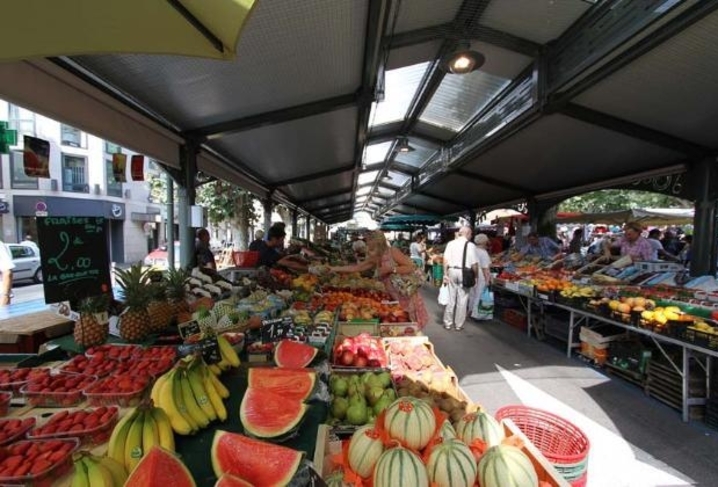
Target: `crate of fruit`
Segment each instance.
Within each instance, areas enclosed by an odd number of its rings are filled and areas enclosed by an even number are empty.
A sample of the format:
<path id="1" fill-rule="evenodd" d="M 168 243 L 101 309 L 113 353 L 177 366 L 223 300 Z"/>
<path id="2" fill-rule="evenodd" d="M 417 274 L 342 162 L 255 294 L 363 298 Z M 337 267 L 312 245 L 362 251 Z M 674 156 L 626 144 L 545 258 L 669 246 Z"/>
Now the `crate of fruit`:
<path id="1" fill-rule="evenodd" d="M 84 400 L 83 391 L 96 382 L 98 377 L 78 374 L 74 374 L 56 370 L 52 370 L 41 376 L 36 377 L 32 380 L 28 382 L 20 389 L 20 393 L 24 396 L 27 404 L 37 407 L 64 407 L 75 406 Z"/>
<path id="2" fill-rule="evenodd" d="M 384 337 L 394 337 L 417 336 L 422 334 L 418 323 L 412 322 L 408 322 L 404 323 L 381 323 L 379 326 L 379 336 Z"/>
<path id="3" fill-rule="evenodd" d="M 131 360 L 145 359 L 150 360 L 170 360 L 175 361 L 177 357 L 177 348 L 173 346 L 150 346 L 148 347 L 136 347 Z"/>
<path id="4" fill-rule="evenodd" d="M 117 368 L 114 370 L 112 375 L 123 375 L 128 374 L 140 376 L 145 376 L 151 378 L 156 378 L 168 371 L 174 366 L 174 360 L 166 359 L 161 360 L 147 359 L 140 359 L 133 361 L 129 361 L 119 362 Z"/>
<path id="5" fill-rule="evenodd" d="M 95 409 L 84 409 L 72 411 L 64 410 L 53 414 L 45 423 L 30 430 L 27 434 L 28 440 L 77 438 L 82 446 L 92 446 L 102 444 L 108 441 L 119 417 L 119 409 L 114 406 L 108 407 L 102 406 Z"/>
<path id="6" fill-rule="evenodd" d="M 0 446 L 4 446 L 24 437 L 27 432 L 35 426 L 37 418 L 33 417 L 23 419 L 15 418 L 9 418 L 0 420 Z"/>
<path id="7" fill-rule="evenodd" d="M 36 487 L 49 487 L 55 484 L 57 480 L 72 470 L 72 454 L 79 446 L 79 441 L 76 437 L 66 439 L 32 440 L 22 440 L 6 446 L 6 454 L 0 462 L 0 485 L 20 485 Z"/>
<path id="8" fill-rule="evenodd" d="M 57 368 L 63 371 L 78 374 L 89 375 L 99 377 L 103 377 L 115 371 L 121 362 L 105 357 L 101 353 L 92 357 L 88 357 L 84 355 L 77 355 Z"/>
<path id="9" fill-rule="evenodd" d="M 85 352 L 85 355 L 90 358 L 106 358 L 123 361 L 133 359 L 137 349 L 142 348 L 137 345 L 108 344 L 88 348 Z"/>
<path id="10" fill-rule="evenodd" d="M 338 333 L 334 336 L 334 343 L 331 353 L 331 363 L 332 369 L 363 370 L 383 369 L 389 367 L 389 359 L 383 346 L 380 338 L 372 336 L 367 333 L 361 333 L 355 336 L 348 336 Z"/>
<path id="11" fill-rule="evenodd" d="M 90 406 L 109 406 L 116 405 L 122 407 L 134 407 L 140 404 L 147 389 L 153 381 L 152 376 L 140 375 L 121 374 L 123 375 L 114 375 L 100 379 L 85 390 L 83 394 L 86 398 Z"/>
<path id="12" fill-rule="evenodd" d="M 0 370 L 0 390 L 5 391 L 11 391 L 15 393 L 19 393 L 20 389 L 31 379 L 38 376 L 43 376 L 49 372 L 49 368 L 17 367 L 19 368 Z"/>
<path id="13" fill-rule="evenodd" d="M 352 434 L 358 427 L 374 421 L 377 415 L 397 398 L 397 394 L 392 382 L 389 369 L 360 372 L 334 369 L 331 374 L 329 382 L 329 390 L 332 397 L 329 410 L 329 422 L 338 434 L 343 435 Z"/>

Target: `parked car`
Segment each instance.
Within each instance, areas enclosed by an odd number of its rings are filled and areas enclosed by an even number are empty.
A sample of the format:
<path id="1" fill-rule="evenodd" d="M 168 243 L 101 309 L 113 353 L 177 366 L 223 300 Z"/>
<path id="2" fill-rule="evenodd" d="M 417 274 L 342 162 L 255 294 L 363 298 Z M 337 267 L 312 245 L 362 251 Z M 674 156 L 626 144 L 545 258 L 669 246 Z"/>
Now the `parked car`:
<path id="1" fill-rule="evenodd" d="M 143 263 L 145 266 L 152 267 L 159 269 L 168 269 L 168 252 L 167 246 L 161 246 L 151 252 L 144 258 Z M 174 242 L 174 253 L 175 267 L 179 267 L 180 263 L 180 242 Z"/>
<path id="2" fill-rule="evenodd" d="M 36 246 L 21 243 L 15 244 L 6 244 L 12 256 L 15 267 L 13 271 L 13 281 L 31 280 L 37 283 L 42 283 L 42 271 L 39 251 Z"/>

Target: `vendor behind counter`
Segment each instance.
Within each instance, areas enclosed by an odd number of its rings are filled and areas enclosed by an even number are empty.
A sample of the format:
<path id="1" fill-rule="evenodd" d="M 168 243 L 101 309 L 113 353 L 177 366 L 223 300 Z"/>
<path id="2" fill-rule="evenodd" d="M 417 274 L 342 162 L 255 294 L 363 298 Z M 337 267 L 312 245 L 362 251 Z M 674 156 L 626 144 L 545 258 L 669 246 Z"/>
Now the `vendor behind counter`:
<path id="1" fill-rule="evenodd" d="M 260 246 L 259 253 L 258 266 L 275 267 L 279 265 L 298 272 L 307 272 L 308 268 L 307 262 L 300 256 L 295 254 L 285 255 L 284 250 L 284 241 L 286 234 L 283 228 L 274 226 L 268 230 L 266 241 Z"/>

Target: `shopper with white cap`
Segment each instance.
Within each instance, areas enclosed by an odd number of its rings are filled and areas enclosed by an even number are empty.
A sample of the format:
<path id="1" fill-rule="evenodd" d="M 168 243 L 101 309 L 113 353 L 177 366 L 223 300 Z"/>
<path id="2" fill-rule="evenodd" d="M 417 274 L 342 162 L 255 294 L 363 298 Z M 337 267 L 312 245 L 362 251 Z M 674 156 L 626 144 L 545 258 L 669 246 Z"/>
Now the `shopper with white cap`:
<path id="1" fill-rule="evenodd" d="M 481 233 L 476 235 L 474 239 L 476 259 L 477 260 L 479 269 L 477 283 L 471 290 L 469 294 L 469 316 L 473 315 L 476 309 L 484 289 L 490 284 L 491 280 L 490 268 L 491 260 L 487 250 L 489 239 L 486 234 Z"/>

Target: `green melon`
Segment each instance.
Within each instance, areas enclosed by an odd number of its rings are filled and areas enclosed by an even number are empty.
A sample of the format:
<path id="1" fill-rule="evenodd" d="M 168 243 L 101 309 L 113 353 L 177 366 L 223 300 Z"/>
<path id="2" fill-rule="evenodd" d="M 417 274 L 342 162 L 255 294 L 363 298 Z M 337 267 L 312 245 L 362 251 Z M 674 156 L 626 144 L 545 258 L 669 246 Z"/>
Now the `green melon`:
<path id="1" fill-rule="evenodd" d="M 458 437 L 456 431 L 449 420 L 447 418 L 442 424 L 439 432 L 439 436 L 444 440 L 455 439 Z"/>
<path id="2" fill-rule="evenodd" d="M 296 369 L 306 367 L 314 360 L 319 350 L 311 345 L 307 345 L 293 340 L 282 340 L 275 346 L 274 355 L 274 360 L 277 365 L 282 368 Z"/>
<path id="3" fill-rule="evenodd" d="M 479 484 L 483 487 L 538 487 L 538 476 L 530 459 L 519 449 L 513 446 L 505 445 L 498 445 L 490 448 L 483 454 L 478 464 L 478 473 L 477 477 Z"/>
<path id="4" fill-rule="evenodd" d="M 302 401 L 294 399 L 262 389 L 250 387 L 246 390 L 240 406 L 240 419 L 246 433 L 251 436 L 258 438 L 277 438 L 285 436 L 296 428 L 302 420 L 306 411 L 307 407 Z"/>
<path id="5" fill-rule="evenodd" d="M 185 465 L 174 453 L 159 446 L 154 446 L 145 454 L 126 480 L 125 487 L 147 487 L 159 485 L 170 485 L 173 487 L 196 487 L 196 484 L 191 474 Z"/>
<path id="6" fill-rule="evenodd" d="M 218 480 L 213 487 L 253 487 L 252 484 L 239 477 L 229 474 L 223 474 Z"/>
<path id="7" fill-rule="evenodd" d="M 309 397 L 315 388 L 316 380 L 316 372 L 308 370 L 295 370 L 265 367 L 250 367 L 248 374 L 248 387 L 263 389 L 287 397 L 303 401 Z"/>
<path id="8" fill-rule="evenodd" d="M 398 440 L 406 446 L 417 451 L 423 449 L 429 442 L 434 434 L 436 427 L 436 419 L 430 406 L 421 400 L 410 397 L 403 397 L 390 404 L 385 411 L 384 427 L 391 437 Z"/>
<path id="9" fill-rule="evenodd" d="M 373 478 L 373 487 L 395 487 L 400 486 L 423 487 L 429 487 L 429 482 L 426 467 L 415 453 L 403 447 L 397 447 L 385 451 L 379 458 L 375 467 Z"/>
<path id="10" fill-rule="evenodd" d="M 486 443 L 488 447 L 499 445 L 505 436 L 502 426 L 498 422 L 492 415 L 482 411 L 466 414 L 458 423 L 456 428 L 457 437 L 469 446 L 476 439 L 480 439 Z"/>
<path id="11" fill-rule="evenodd" d="M 470 487 L 474 485 L 477 473 L 477 466 L 476 461 L 469 447 L 460 440 L 456 439 L 443 440 L 444 441 L 433 448 L 429 456 L 426 466 L 429 479 L 434 486 L 439 487 Z"/>
<path id="12" fill-rule="evenodd" d="M 379 457 L 384 452 L 384 445 L 376 429 L 371 425 L 365 425 L 356 430 L 352 436 L 348 448 L 348 459 L 349 465 L 353 471 L 363 478 L 367 478 L 371 477 L 375 465 Z"/>
<path id="13" fill-rule="evenodd" d="M 240 434 L 219 430 L 215 432 L 211 450 L 211 457 L 213 469 L 217 477 L 227 474 L 237 476 L 255 486 L 283 486 L 289 484 L 299 467 L 303 457 L 303 453 L 286 447 L 250 438 Z"/>

